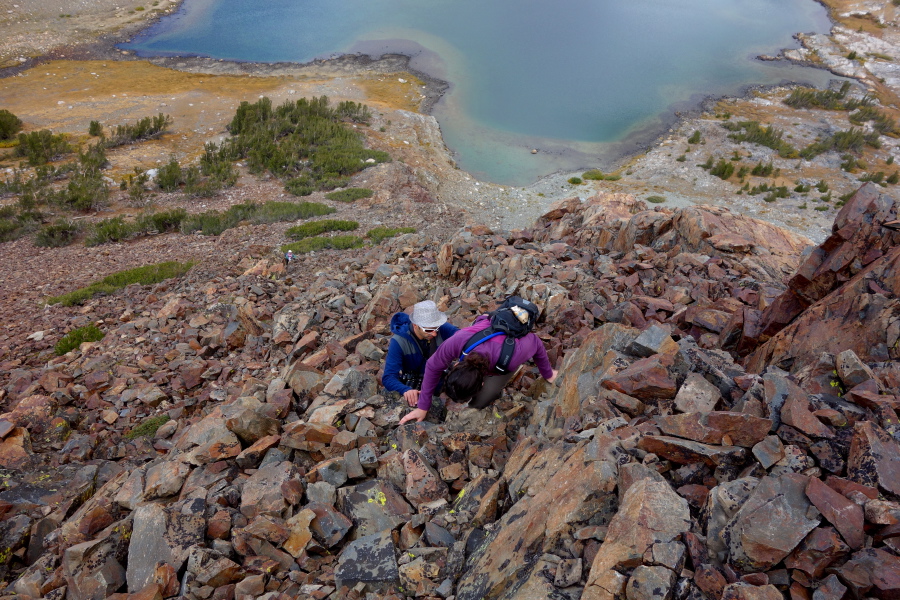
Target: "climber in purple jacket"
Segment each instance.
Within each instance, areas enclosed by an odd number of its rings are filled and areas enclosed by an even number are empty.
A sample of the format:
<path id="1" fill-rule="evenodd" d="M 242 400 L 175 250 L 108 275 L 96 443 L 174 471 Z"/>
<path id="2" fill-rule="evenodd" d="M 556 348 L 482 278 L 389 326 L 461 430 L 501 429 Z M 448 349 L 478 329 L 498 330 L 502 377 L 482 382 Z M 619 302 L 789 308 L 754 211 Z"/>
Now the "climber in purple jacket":
<path id="1" fill-rule="evenodd" d="M 529 333 L 523 337 L 515 340 L 516 344 L 507 373 L 501 374 L 493 372 L 500 355 L 504 336 L 499 336 L 478 345 L 462 360 L 453 367 L 444 379 L 444 390 L 453 401 L 467 403 L 473 408 L 484 408 L 495 401 L 519 367 L 530 360 L 534 360 L 543 378 L 552 383 L 558 374 L 552 367 L 542 341 L 535 333 Z M 400 420 L 401 424 L 411 421 L 423 421 L 431 405 L 433 396 L 444 372 L 461 354 L 472 336 L 491 326 L 490 315 L 480 315 L 471 326 L 462 329 L 441 345 L 426 363 L 424 377 L 416 408 Z"/>

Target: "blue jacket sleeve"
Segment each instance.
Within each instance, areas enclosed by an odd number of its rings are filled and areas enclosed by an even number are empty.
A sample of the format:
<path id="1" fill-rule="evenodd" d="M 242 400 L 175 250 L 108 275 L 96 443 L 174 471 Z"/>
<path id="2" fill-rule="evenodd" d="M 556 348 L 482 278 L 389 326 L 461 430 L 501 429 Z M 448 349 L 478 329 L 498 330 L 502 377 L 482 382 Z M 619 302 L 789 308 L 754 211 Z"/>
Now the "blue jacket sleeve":
<path id="1" fill-rule="evenodd" d="M 412 388 L 406 385 L 400 381 L 399 376 L 402 370 L 403 356 L 402 350 L 397 340 L 391 339 L 385 361 L 384 371 L 382 377 L 382 383 L 387 390 L 396 392 L 403 394 Z"/>

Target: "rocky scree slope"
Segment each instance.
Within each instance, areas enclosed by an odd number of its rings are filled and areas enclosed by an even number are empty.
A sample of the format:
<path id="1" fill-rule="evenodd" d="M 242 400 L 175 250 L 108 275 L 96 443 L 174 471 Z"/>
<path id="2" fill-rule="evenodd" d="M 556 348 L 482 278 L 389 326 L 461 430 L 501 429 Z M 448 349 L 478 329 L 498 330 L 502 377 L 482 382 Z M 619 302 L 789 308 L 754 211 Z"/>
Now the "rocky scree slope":
<path id="1" fill-rule="evenodd" d="M 896 204 L 867 186 L 842 208 L 829 241 L 819 247 L 766 223 L 713 207 L 653 210 L 625 193 L 561 201 L 527 230 L 501 233 L 473 225 L 443 241 L 412 233 L 370 249 L 334 255 L 332 264 L 285 274 L 270 249 L 248 245 L 236 265 L 199 264 L 183 278 L 91 300 L 59 317 L 60 331 L 100 320 L 107 337 L 40 366 L 23 359 L 3 363 L 0 427 L 0 569 L 5 598 L 128 599 L 451 598 L 684 600 L 896 598 L 900 592 L 900 481 L 895 310 Z M 491 409 L 480 411 L 438 402 L 423 424 L 395 425 L 407 408 L 377 385 L 393 312 L 430 297 L 460 326 L 515 292 L 543 308 L 538 330 L 561 377 L 551 386 L 528 370 Z M 31 353 L 49 340 L 32 340 Z"/>

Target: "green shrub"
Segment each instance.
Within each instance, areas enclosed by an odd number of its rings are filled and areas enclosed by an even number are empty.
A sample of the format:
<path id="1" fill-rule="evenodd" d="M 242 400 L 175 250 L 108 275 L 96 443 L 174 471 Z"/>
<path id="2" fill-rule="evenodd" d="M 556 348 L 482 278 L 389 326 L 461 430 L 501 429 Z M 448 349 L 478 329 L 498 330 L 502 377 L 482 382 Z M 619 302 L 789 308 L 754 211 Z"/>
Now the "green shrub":
<path id="1" fill-rule="evenodd" d="M 646 202 L 647 201 L 651 203 L 663 203 L 666 201 L 665 197 L 657 195 L 651 195 L 646 198 Z"/>
<path id="2" fill-rule="evenodd" d="M 84 243 L 89 247 L 107 243 L 122 241 L 132 238 L 138 233 L 136 225 L 125 221 L 123 217 L 119 216 L 106 219 L 95 224 Z"/>
<path id="3" fill-rule="evenodd" d="M 849 104 L 852 108 L 848 108 L 848 104 L 845 100 L 846 96 L 850 89 L 851 83 L 846 81 L 841 84 L 840 90 L 818 90 L 804 87 L 794 89 L 789 97 L 783 102 L 794 108 L 819 108 L 829 110 L 851 110 L 863 103 L 871 103 L 871 99 L 867 97 L 860 101 L 856 101 Z"/>
<path id="4" fill-rule="evenodd" d="M 678 162 L 684 162 L 688 159 L 687 158 L 685 154 L 683 154 L 674 159 Z"/>
<path id="5" fill-rule="evenodd" d="M 161 113 L 155 117 L 145 117 L 141 119 L 133 125 L 126 124 L 116 126 L 111 132 L 110 136 L 104 143 L 106 147 L 110 148 L 127 144 L 138 141 L 152 139 L 161 135 L 168 126 L 172 124 L 172 120 L 170 116 Z"/>
<path id="6" fill-rule="evenodd" d="M 185 234 L 199 232 L 203 235 L 219 235 L 224 231 L 232 227 L 226 223 L 222 214 L 216 211 L 208 211 L 203 213 L 187 215 L 181 223 L 180 227 L 180 231 Z"/>
<path id="7" fill-rule="evenodd" d="M 820 205 L 821 206 L 816 206 L 815 209 L 816 211 L 823 212 L 827 211 L 829 208 L 828 206 L 824 206 Z"/>
<path id="8" fill-rule="evenodd" d="M 820 180 L 816 185 L 816 189 L 821 193 L 823 193 L 827 192 L 829 188 L 828 184 L 824 180 Z"/>
<path id="9" fill-rule="evenodd" d="M 163 414 L 150 417 L 144 420 L 130 431 L 123 436 L 129 440 L 133 440 L 139 437 L 149 437 L 154 436 L 159 428 L 171 419 L 167 414 Z"/>
<path id="10" fill-rule="evenodd" d="M 576 185 L 580 185 L 584 182 L 581 178 L 577 177 L 572 177 L 567 180 L 569 184 Z"/>
<path id="11" fill-rule="evenodd" d="M 701 133 L 699 130 L 695 130 L 692 134 L 687 140 L 688 144 L 696 144 L 700 143 L 701 139 Z"/>
<path id="12" fill-rule="evenodd" d="M 804 158 L 809 159 L 829 151 L 848 152 L 860 153 L 866 145 L 877 149 L 882 146 L 877 132 L 866 132 L 861 129 L 851 128 L 846 131 L 838 131 L 828 138 L 818 140 L 805 148 L 800 153 Z"/>
<path id="13" fill-rule="evenodd" d="M 360 103 L 356 103 L 352 101 L 343 101 L 338 104 L 336 111 L 338 118 L 345 118 L 358 123 L 368 124 L 372 117 L 371 110 L 366 106 Z"/>
<path id="14" fill-rule="evenodd" d="M 411 233 L 415 233 L 417 229 L 410 227 L 389 228 L 384 226 L 380 226 L 372 229 L 367 232 L 366 236 L 372 240 L 376 244 L 380 243 L 384 240 L 400 234 Z"/>
<path id="15" fill-rule="evenodd" d="M 325 197 L 331 200 L 349 203 L 360 199 L 372 197 L 374 193 L 373 190 L 365 188 L 348 188 L 346 189 L 327 193 Z"/>
<path id="16" fill-rule="evenodd" d="M 886 162 L 887 165 L 889 165 L 893 164 L 894 160 L 894 156 L 893 155 L 889 155 L 885 162 Z"/>
<path id="17" fill-rule="evenodd" d="M 170 157 L 170 161 L 164 166 L 159 169 L 156 178 L 156 183 L 162 191 L 169 192 L 175 192 L 184 181 L 182 170 L 178 162 L 174 157 Z"/>
<path id="18" fill-rule="evenodd" d="M 592 169 L 587 171 L 582 174 L 582 178 L 585 180 L 604 180 L 604 175 L 602 171 L 596 169 Z"/>
<path id="19" fill-rule="evenodd" d="M 321 203 L 311 202 L 281 202 L 272 201 L 259 205 L 255 205 L 248 217 L 253 223 L 258 224 L 291 221 L 325 215 L 333 213 L 337 210 Z"/>
<path id="20" fill-rule="evenodd" d="M 887 177 L 886 182 L 887 183 L 892 185 L 897 184 L 900 179 L 900 171 L 895 170 L 891 175 Z"/>
<path id="21" fill-rule="evenodd" d="M 349 176 L 373 164 L 391 160 L 386 152 L 364 148 L 362 134 L 344 125 L 343 119 L 367 121 L 371 114 L 366 107 L 350 102 L 341 104 L 336 108 L 330 107 L 326 96 L 309 100 L 305 98 L 273 108 L 270 98 L 263 98 L 253 104 L 242 102 L 228 127 L 233 136 L 223 144 L 222 149 L 231 159 L 246 159 L 248 168 L 254 173 L 269 172 L 286 181 L 286 190 L 295 195 L 304 196 L 316 191 L 345 186 Z"/>
<path id="22" fill-rule="evenodd" d="M 298 240 L 311 237 L 332 231 L 351 231 L 357 229 L 359 225 L 357 221 L 343 220 L 327 220 L 309 222 L 304 224 L 292 227 L 286 230 L 286 236 L 294 240 Z"/>
<path id="23" fill-rule="evenodd" d="M 111 294 L 117 290 L 132 284 L 151 285 L 175 277 L 181 276 L 193 266 L 194 262 L 182 263 L 170 261 L 114 273 L 86 287 L 59 296 L 48 298 L 46 304 L 53 304 L 60 303 L 64 306 L 72 306 L 101 293 Z"/>
<path id="24" fill-rule="evenodd" d="M 164 233 L 178 231 L 183 221 L 187 216 L 186 210 L 182 208 L 175 209 L 142 215 L 137 219 L 138 230 L 143 233 L 152 233 L 150 232 Z"/>
<path id="25" fill-rule="evenodd" d="M 19 133 L 18 138 L 18 143 L 14 151 L 14 156 L 26 157 L 29 165 L 34 166 L 42 165 L 52 161 L 65 154 L 70 153 L 72 149 L 63 134 L 54 134 L 47 129 L 28 133 Z"/>
<path id="26" fill-rule="evenodd" d="M 794 192 L 803 193 L 807 193 L 811 190 L 811 186 L 810 186 L 806 184 L 799 183 L 794 187 Z"/>
<path id="27" fill-rule="evenodd" d="M 0 140 L 7 140 L 11 139 L 21 130 L 23 123 L 17 116 L 5 109 L 0 109 Z"/>
<path id="28" fill-rule="evenodd" d="M 607 175 L 605 176 L 605 180 L 610 181 L 617 181 L 621 179 L 621 175 Z"/>
<path id="29" fill-rule="evenodd" d="M 783 131 L 773 126 L 763 127 L 756 121 L 743 121 L 736 124 L 738 130 L 735 131 L 734 124 L 729 123 L 727 128 L 735 132 L 727 136 L 731 139 L 738 142 L 742 142 L 746 141 L 767 147 L 777 151 L 780 157 L 785 158 L 794 158 L 798 156 L 797 150 L 783 139 L 784 133 Z M 738 129 L 744 129 L 743 133 Z"/>
<path id="30" fill-rule="evenodd" d="M 75 222 L 63 220 L 59 220 L 54 223 L 44 226 L 37 233 L 35 239 L 35 245 L 41 247 L 62 247 L 72 244 L 80 233 L 81 227 Z"/>
<path id="31" fill-rule="evenodd" d="M 335 213 L 336 209 L 320 203 L 310 202 L 281 202 L 272 201 L 262 204 L 257 204 L 250 202 L 231 206 L 228 210 L 223 213 L 212 211 L 199 214 L 188 215 L 181 221 L 180 228 L 183 233 L 187 234 L 198 231 L 205 235 L 218 235 L 244 221 L 256 224 L 290 221 Z"/>
<path id="32" fill-rule="evenodd" d="M 61 338 L 54 347 L 54 351 L 56 355 L 61 356 L 71 351 L 80 347 L 81 343 L 99 341 L 103 339 L 105 335 L 94 323 L 89 325 L 75 329 L 70 332 Z"/>
<path id="33" fill-rule="evenodd" d="M 92 120 L 89 124 L 88 133 L 91 136 L 95 137 L 99 137 L 103 136 L 103 128 L 101 124 L 96 120 Z"/>
<path id="34" fill-rule="evenodd" d="M 862 182 L 871 182 L 879 184 L 883 181 L 885 177 L 885 173 L 882 171 L 878 171 L 874 173 L 865 173 L 857 179 Z"/>
<path id="35" fill-rule="evenodd" d="M 110 194 L 108 185 L 99 173 L 93 174 L 78 173 L 71 178 L 66 187 L 56 194 L 55 199 L 58 204 L 72 210 L 83 211 L 96 210 L 106 205 Z"/>
<path id="36" fill-rule="evenodd" d="M 735 169 L 733 162 L 727 161 L 721 158 L 710 170 L 710 174 L 718 177 L 723 180 L 727 180 L 734 173 Z"/>
<path id="37" fill-rule="evenodd" d="M 751 175 L 756 176 L 760 176 L 765 177 L 773 175 L 774 167 L 771 161 L 765 164 L 758 162 L 751 171 Z"/>
<path id="38" fill-rule="evenodd" d="M 360 237 L 349 235 L 326 237 L 316 237 L 306 238 L 294 243 L 281 246 L 281 252 L 284 253 L 291 249 L 296 254 L 301 254 L 326 249 L 346 249 L 362 247 L 365 241 Z"/>

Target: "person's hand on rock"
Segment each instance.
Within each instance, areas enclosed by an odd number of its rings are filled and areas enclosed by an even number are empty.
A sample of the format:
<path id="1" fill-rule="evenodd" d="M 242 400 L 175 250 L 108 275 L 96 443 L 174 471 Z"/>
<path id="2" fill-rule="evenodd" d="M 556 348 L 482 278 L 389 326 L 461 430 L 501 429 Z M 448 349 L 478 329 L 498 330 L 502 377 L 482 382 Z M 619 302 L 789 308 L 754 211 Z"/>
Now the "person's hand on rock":
<path id="1" fill-rule="evenodd" d="M 401 425 L 411 421 L 420 422 L 426 418 L 427 411 L 417 408 L 409 413 L 400 420 Z"/>

